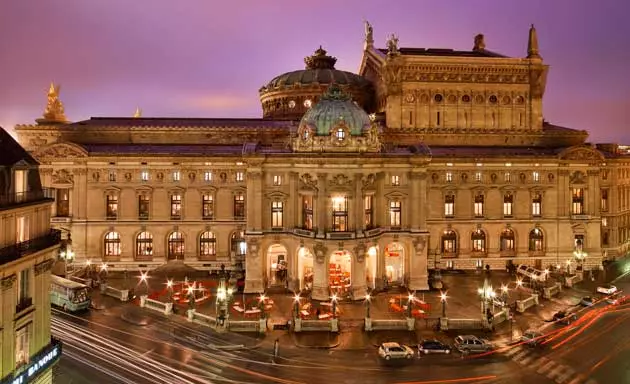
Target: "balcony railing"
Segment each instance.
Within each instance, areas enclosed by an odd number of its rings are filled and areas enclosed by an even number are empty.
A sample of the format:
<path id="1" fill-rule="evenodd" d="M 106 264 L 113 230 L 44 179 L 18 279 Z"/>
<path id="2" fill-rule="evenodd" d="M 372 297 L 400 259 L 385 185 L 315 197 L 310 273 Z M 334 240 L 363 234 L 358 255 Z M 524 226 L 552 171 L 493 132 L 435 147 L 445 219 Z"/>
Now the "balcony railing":
<path id="1" fill-rule="evenodd" d="M 23 256 L 32 253 L 60 244 L 61 240 L 61 230 L 51 230 L 50 232 L 43 236 L 26 241 L 14 244 L 0 249 L 0 265 L 8 263 L 17 260 Z"/>
<path id="2" fill-rule="evenodd" d="M 44 189 L 33 191 L 16 193 L 4 195 L 0 195 L 0 208 L 6 208 L 14 206 L 18 206 L 24 204 L 36 202 L 54 201 L 54 189 L 42 188 Z"/>
<path id="3" fill-rule="evenodd" d="M 30 307 L 33 305 L 33 299 L 29 297 L 23 297 L 25 298 L 20 298 L 16 306 L 16 314 L 21 312 Z"/>

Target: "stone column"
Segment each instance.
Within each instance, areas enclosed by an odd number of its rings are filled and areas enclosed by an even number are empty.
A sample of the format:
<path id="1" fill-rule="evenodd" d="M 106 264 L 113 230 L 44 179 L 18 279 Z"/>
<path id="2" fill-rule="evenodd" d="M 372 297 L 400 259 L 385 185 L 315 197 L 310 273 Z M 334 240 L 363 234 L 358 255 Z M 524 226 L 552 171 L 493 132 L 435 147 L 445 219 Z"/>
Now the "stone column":
<path id="1" fill-rule="evenodd" d="M 284 227 L 289 230 L 291 230 L 299 225 L 300 213 L 300 209 L 299 205 L 300 201 L 300 196 L 298 192 L 298 172 L 288 172 L 289 196 L 286 210 L 283 218 L 284 222 Z"/>
<path id="2" fill-rule="evenodd" d="M 367 292 L 366 276 L 365 271 L 365 262 L 367 255 L 367 249 L 364 243 L 360 243 L 353 249 L 354 255 L 352 263 L 351 278 L 352 285 L 351 290 L 352 300 L 363 300 Z"/>
<path id="3" fill-rule="evenodd" d="M 324 238 L 327 227 L 328 207 L 327 184 L 327 174 L 323 173 L 317 173 L 318 187 L 317 200 L 314 205 L 315 211 L 315 217 L 317 229 L 317 238 Z"/>
<path id="4" fill-rule="evenodd" d="M 428 268 L 427 264 L 428 246 L 428 234 L 424 235 L 414 236 L 411 249 L 409 261 L 409 289 L 413 291 L 420 291 L 429 290 L 428 279 Z"/>
<path id="5" fill-rule="evenodd" d="M 247 236 L 247 257 L 245 265 L 246 273 L 245 286 L 244 293 L 260 293 L 264 292 L 263 275 L 263 260 L 260 256 L 260 253 L 258 237 Z"/>
<path id="6" fill-rule="evenodd" d="M 403 207 L 406 212 L 409 212 L 409 224 L 411 232 L 418 232 L 420 229 L 420 223 L 421 207 L 425 200 L 420 195 L 420 174 L 412 170 L 409 174 L 410 182 L 410 196 L 408 204 L 411 205 L 407 208 Z"/>
<path id="7" fill-rule="evenodd" d="M 362 175 L 360 174 L 355 175 L 355 176 L 354 205 L 354 222 L 355 220 L 354 226 L 352 229 L 359 235 L 363 233 L 364 226 L 363 217 L 363 202 L 362 179 Z"/>
<path id="8" fill-rule="evenodd" d="M 247 175 L 247 192 L 245 204 L 246 204 L 247 232 L 258 233 L 262 231 L 262 205 L 263 201 L 262 174 L 261 169 L 249 169 Z"/>
<path id="9" fill-rule="evenodd" d="M 328 248 L 324 246 L 322 242 L 317 242 L 313 249 L 314 253 L 314 262 L 313 264 L 314 274 L 312 294 L 312 298 L 316 300 L 329 300 L 328 273 L 328 261 L 327 263 L 328 255 Z"/>
<path id="10" fill-rule="evenodd" d="M 382 227 L 385 222 L 385 212 L 386 212 L 384 192 L 384 173 L 376 173 L 376 193 L 374 194 L 373 207 L 374 227 Z"/>

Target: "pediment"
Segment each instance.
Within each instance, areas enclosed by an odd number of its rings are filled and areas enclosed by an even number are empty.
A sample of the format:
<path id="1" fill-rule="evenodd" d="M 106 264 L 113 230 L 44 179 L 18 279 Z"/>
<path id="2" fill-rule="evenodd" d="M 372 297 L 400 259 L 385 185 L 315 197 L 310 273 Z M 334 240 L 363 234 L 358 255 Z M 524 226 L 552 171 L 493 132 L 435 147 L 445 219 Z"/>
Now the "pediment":
<path id="1" fill-rule="evenodd" d="M 598 151 L 589 147 L 580 146 L 578 147 L 571 147 L 563 151 L 559 155 L 560 160 L 582 160 L 591 162 L 596 161 L 604 161 L 605 159 L 602 154 Z"/>
<path id="2" fill-rule="evenodd" d="M 279 191 L 274 191 L 269 193 L 268 194 L 267 192 L 266 197 L 272 200 L 279 200 L 283 201 L 288 200 L 289 196 L 289 195 L 283 192 Z"/>
<path id="3" fill-rule="evenodd" d="M 76 144 L 72 143 L 62 142 L 64 143 L 54 143 L 43 147 L 33 152 L 33 156 L 38 159 L 64 159 L 83 158 L 88 157 L 88 152 L 82 147 Z"/>
<path id="4" fill-rule="evenodd" d="M 399 191 L 392 191 L 394 192 L 390 192 L 384 195 L 387 199 L 402 199 L 407 197 L 407 194 Z"/>

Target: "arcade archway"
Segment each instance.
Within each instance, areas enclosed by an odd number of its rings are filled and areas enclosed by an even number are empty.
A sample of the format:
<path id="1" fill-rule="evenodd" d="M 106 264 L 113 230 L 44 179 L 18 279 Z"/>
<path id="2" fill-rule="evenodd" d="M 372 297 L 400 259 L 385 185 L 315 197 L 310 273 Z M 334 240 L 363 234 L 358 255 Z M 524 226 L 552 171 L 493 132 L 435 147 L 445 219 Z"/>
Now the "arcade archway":
<path id="1" fill-rule="evenodd" d="M 267 253 L 268 275 L 268 286 L 286 286 L 288 269 L 288 255 L 287 250 L 282 244 L 273 244 L 268 248 Z"/>
<path id="2" fill-rule="evenodd" d="M 403 284 L 404 280 L 405 267 L 404 256 L 404 248 L 399 242 L 394 242 L 387 245 L 384 250 L 385 266 L 385 271 L 388 284 Z"/>
<path id="3" fill-rule="evenodd" d="M 342 250 L 331 253 L 329 267 L 329 286 L 331 294 L 335 294 L 338 296 L 343 296 L 347 295 L 351 287 L 351 280 L 352 258 L 351 254 L 347 251 Z"/>
<path id="4" fill-rule="evenodd" d="M 301 247 L 298 252 L 298 276 L 300 283 L 300 290 L 304 289 L 311 290 L 313 286 L 313 279 L 314 275 L 313 264 L 313 256 L 309 249 L 305 247 Z"/>

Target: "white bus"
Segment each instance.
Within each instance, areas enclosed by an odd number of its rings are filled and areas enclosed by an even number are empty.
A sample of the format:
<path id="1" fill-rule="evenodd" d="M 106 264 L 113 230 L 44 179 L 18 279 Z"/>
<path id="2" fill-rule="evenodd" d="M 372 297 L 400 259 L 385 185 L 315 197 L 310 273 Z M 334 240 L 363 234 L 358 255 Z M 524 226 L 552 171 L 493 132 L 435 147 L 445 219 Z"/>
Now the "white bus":
<path id="1" fill-rule="evenodd" d="M 89 293 L 89 289 L 86 285 L 54 275 L 51 275 L 51 282 L 50 297 L 51 305 L 59 307 L 66 311 L 74 312 L 82 310 L 89 309 L 91 300 Z"/>

